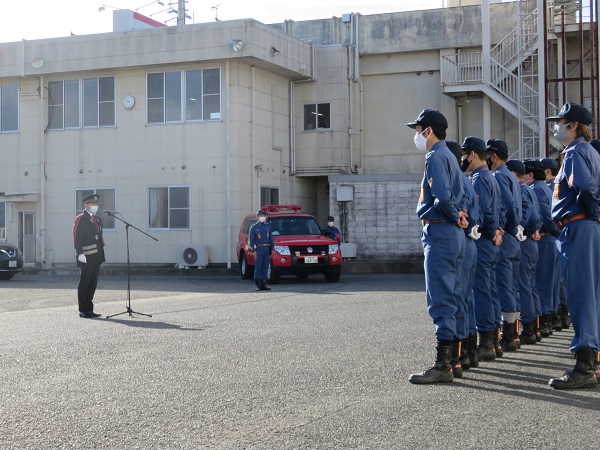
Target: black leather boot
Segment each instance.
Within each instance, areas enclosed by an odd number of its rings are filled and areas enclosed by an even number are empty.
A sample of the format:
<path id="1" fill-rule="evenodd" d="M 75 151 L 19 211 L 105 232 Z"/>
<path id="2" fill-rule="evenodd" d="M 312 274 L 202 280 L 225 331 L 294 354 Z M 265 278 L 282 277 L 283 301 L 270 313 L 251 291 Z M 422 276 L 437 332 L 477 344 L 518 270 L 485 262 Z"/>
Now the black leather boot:
<path id="1" fill-rule="evenodd" d="M 597 356 L 594 362 L 594 369 L 597 379 L 600 377 L 600 352 L 598 352 L 596 356 Z"/>
<path id="2" fill-rule="evenodd" d="M 551 316 L 551 326 L 553 331 L 558 331 L 556 332 L 562 331 L 562 322 L 561 318 L 558 313 L 559 312 L 553 312 Z M 560 311 L 560 307 L 559 305 L 559 309 Z"/>
<path id="3" fill-rule="evenodd" d="M 532 345 L 537 343 L 535 332 L 535 322 L 523 322 L 522 325 L 523 329 L 519 337 L 522 344 L 528 345 Z"/>
<path id="4" fill-rule="evenodd" d="M 461 350 L 460 354 L 459 359 L 461 366 L 463 372 L 469 370 L 471 366 L 470 360 L 468 352 L 469 348 L 469 337 L 467 337 L 461 340 Z"/>
<path id="5" fill-rule="evenodd" d="M 521 342 L 519 334 L 520 328 L 520 324 L 521 324 L 520 320 L 516 320 L 515 323 L 515 333 L 514 337 L 517 348 L 518 349 L 522 348 L 521 347 Z"/>
<path id="6" fill-rule="evenodd" d="M 256 291 L 260 291 L 263 290 L 262 287 L 262 282 L 259 280 L 255 280 L 256 290 Z"/>
<path id="7" fill-rule="evenodd" d="M 541 332 L 540 328 L 541 324 L 541 319 L 538 315 L 538 317 L 536 317 L 534 329 L 535 329 L 535 333 L 536 341 L 539 342 L 542 340 Z"/>
<path id="8" fill-rule="evenodd" d="M 420 373 L 410 375 L 409 382 L 415 384 L 429 384 L 443 382 L 453 382 L 454 378 L 450 364 L 450 356 L 452 345 L 452 341 L 438 341 L 436 350 L 437 350 L 436 360 L 434 366 Z"/>
<path id="9" fill-rule="evenodd" d="M 551 325 L 552 315 L 550 314 L 542 314 L 540 318 L 540 333 L 542 337 L 548 337 L 552 335 L 552 329 Z"/>
<path id="10" fill-rule="evenodd" d="M 494 330 L 493 337 L 493 347 L 495 351 L 497 359 L 502 357 L 504 352 L 503 351 L 501 344 L 500 345 L 501 328 L 497 328 Z"/>
<path id="11" fill-rule="evenodd" d="M 515 332 L 516 322 L 509 322 L 503 321 L 502 333 L 502 337 L 499 342 L 503 351 L 510 352 L 516 351 L 518 347 L 515 341 Z"/>
<path id="12" fill-rule="evenodd" d="M 597 357 L 597 352 L 590 349 L 584 349 L 576 352 L 576 363 L 574 369 L 571 371 L 567 371 L 561 378 L 553 378 L 549 381 L 549 385 L 556 389 L 569 389 L 592 388 L 597 387 L 598 383 L 594 369 L 594 361 Z"/>
<path id="13" fill-rule="evenodd" d="M 270 291 L 271 289 L 271 288 L 267 286 L 267 284 L 266 280 L 262 280 L 264 281 L 261 281 L 261 286 L 263 291 L 264 290 Z"/>
<path id="14" fill-rule="evenodd" d="M 460 340 L 455 340 L 457 341 L 452 342 L 451 355 L 450 364 L 454 378 L 458 378 L 462 377 L 462 366 L 460 360 L 460 358 L 462 343 Z"/>
<path id="15" fill-rule="evenodd" d="M 559 313 L 561 320 L 563 329 L 569 329 L 571 325 L 571 324 L 568 307 L 566 304 L 563 304 L 559 305 Z"/>
<path id="16" fill-rule="evenodd" d="M 472 334 L 468 336 L 469 343 L 467 351 L 471 368 L 476 368 L 479 366 L 479 362 L 477 350 L 477 343 L 478 341 L 477 334 Z"/>
<path id="17" fill-rule="evenodd" d="M 480 337 L 480 341 L 477 350 L 477 355 L 478 361 L 491 361 L 496 359 L 496 352 L 493 345 L 493 337 L 497 330 L 490 330 L 492 331 L 479 332 Z"/>

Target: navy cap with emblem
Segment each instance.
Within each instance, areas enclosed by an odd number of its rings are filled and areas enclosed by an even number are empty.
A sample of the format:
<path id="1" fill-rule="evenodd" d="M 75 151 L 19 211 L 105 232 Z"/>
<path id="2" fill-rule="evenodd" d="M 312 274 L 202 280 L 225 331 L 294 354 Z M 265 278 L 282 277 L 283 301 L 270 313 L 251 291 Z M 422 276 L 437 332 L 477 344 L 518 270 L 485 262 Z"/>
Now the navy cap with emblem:
<path id="1" fill-rule="evenodd" d="M 462 155 L 462 150 L 461 146 L 457 142 L 451 141 L 446 141 L 446 145 L 454 155 L 457 159 L 457 160 L 460 166 L 461 163 Z"/>
<path id="2" fill-rule="evenodd" d="M 476 150 L 484 152 L 486 152 L 486 144 L 484 140 L 477 137 L 471 136 L 467 136 L 464 140 L 462 145 L 462 149 L 469 149 Z"/>
<path id="3" fill-rule="evenodd" d="M 498 155 L 501 159 L 506 160 L 508 157 L 508 149 L 507 144 L 503 141 L 499 139 L 488 139 L 487 144 L 486 153 L 494 153 Z"/>
<path id="4" fill-rule="evenodd" d="M 517 173 L 521 174 L 525 174 L 525 166 L 523 162 L 519 160 L 511 159 L 513 160 L 508 160 L 506 163 L 508 170 Z"/>
<path id="5" fill-rule="evenodd" d="M 592 121 L 592 117 L 590 112 L 584 107 L 578 104 L 571 102 L 566 102 L 563 106 L 559 112 L 556 116 L 547 117 L 547 121 L 558 121 L 561 119 L 573 120 L 585 125 L 590 125 Z"/>
<path id="6" fill-rule="evenodd" d="M 267 215 L 267 211 L 263 209 L 259 209 L 261 210 L 258 210 L 256 214 L 258 215 L 256 216 L 261 215 Z"/>
<path id="7" fill-rule="evenodd" d="M 99 199 L 99 195 L 97 194 L 92 194 L 85 196 L 82 201 L 84 202 L 82 203 L 98 203 Z"/>
<path id="8" fill-rule="evenodd" d="M 540 160 L 545 167 L 545 168 L 550 169 L 557 169 L 559 168 L 557 160 L 552 158 L 544 158 Z"/>
<path id="9" fill-rule="evenodd" d="M 327 219 L 329 221 L 333 221 L 335 220 L 333 216 L 328 216 Z"/>
<path id="10" fill-rule="evenodd" d="M 537 171 L 541 171 L 543 172 L 546 167 L 544 163 L 541 161 L 533 159 L 529 159 L 524 161 L 524 165 L 525 167 L 526 173 L 534 173 Z"/>
<path id="11" fill-rule="evenodd" d="M 444 131 L 448 128 L 448 124 L 446 119 L 439 111 L 430 109 L 424 109 L 415 120 L 414 122 L 408 123 L 405 126 L 415 129 L 418 124 L 424 129 L 428 127 L 437 130 Z"/>

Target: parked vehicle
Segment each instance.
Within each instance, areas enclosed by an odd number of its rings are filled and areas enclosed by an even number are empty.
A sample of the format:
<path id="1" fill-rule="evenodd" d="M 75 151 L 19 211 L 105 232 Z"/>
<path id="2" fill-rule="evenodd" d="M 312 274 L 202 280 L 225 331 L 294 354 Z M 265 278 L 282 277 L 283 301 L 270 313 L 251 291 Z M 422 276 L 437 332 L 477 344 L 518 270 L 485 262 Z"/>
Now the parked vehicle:
<path id="1" fill-rule="evenodd" d="M 14 245 L 7 243 L 0 243 L 0 280 L 9 280 L 14 277 L 15 274 L 22 272 L 23 268 L 23 256 L 21 251 Z"/>
<path id="2" fill-rule="evenodd" d="M 313 215 L 302 213 L 300 205 L 266 205 L 261 208 L 268 212 L 267 222 L 271 225 L 275 245 L 271 255 L 268 279 L 271 284 L 277 283 L 282 275 L 295 275 L 299 278 L 306 278 L 312 274 L 322 273 L 328 282 L 336 282 L 340 279 L 342 258 L 340 247 L 336 241 L 322 235 L 322 231 Z M 243 279 L 252 279 L 254 272 L 254 254 L 249 248 L 249 229 L 257 220 L 255 214 L 249 214 L 244 219 L 240 228 L 236 249 L 240 270 L 240 274 Z"/>

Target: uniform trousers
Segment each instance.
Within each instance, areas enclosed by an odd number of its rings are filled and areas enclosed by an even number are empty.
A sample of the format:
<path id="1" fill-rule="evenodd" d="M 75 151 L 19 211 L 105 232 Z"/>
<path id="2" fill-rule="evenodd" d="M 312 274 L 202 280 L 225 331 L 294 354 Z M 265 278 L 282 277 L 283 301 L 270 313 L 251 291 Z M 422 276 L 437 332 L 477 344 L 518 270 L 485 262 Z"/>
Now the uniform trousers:
<path id="1" fill-rule="evenodd" d="M 575 335 L 569 348 L 573 352 L 584 349 L 591 349 L 597 352 L 600 347 L 599 331 L 600 327 L 600 270 L 600 223 L 594 220 L 582 219 L 563 226 L 557 241 L 557 247 L 560 254 L 560 263 L 564 274 L 567 293 L 567 302 Z"/>
<path id="2" fill-rule="evenodd" d="M 560 276 L 560 271 L 559 254 L 557 250 L 557 245 L 556 238 L 551 235 L 546 235 L 541 237 L 538 243 L 538 263 L 536 267 L 536 287 L 540 301 L 542 314 L 550 314 L 556 310 L 555 306 L 557 306 L 556 300 L 559 296 Z"/>
<path id="3" fill-rule="evenodd" d="M 521 321 L 525 323 L 533 322 L 536 318 L 536 310 L 534 297 L 536 289 L 535 286 L 535 274 L 538 257 L 538 243 L 529 237 L 524 241 L 520 242 L 521 249 L 521 253 L 519 273 L 519 292 Z"/>
<path id="4" fill-rule="evenodd" d="M 270 246 L 256 246 L 255 270 L 254 273 L 254 280 L 259 281 L 267 281 L 268 272 L 270 261 Z"/>
<path id="5" fill-rule="evenodd" d="M 501 314 L 499 300 L 496 293 L 496 267 L 499 256 L 499 248 L 489 239 L 483 235 L 475 242 L 477 249 L 477 265 L 474 282 L 473 289 L 477 330 L 483 332 L 495 330 L 499 325 L 497 322 L 496 317 Z"/>
<path id="6" fill-rule="evenodd" d="M 464 230 L 449 222 L 434 222 L 424 226 L 422 236 L 425 260 L 424 264 L 428 311 L 436 328 L 435 334 L 438 341 L 452 341 L 458 339 L 457 326 L 457 314 L 465 309 L 464 304 L 459 307 L 459 303 L 464 303 L 460 277 L 460 269 L 465 253 L 465 237 Z"/>
<path id="7" fill-rule="evenodd" d="M 506 232 L 502 238 L 502 243 L 500 246 L 500 253 L 496 273 L 496 285 L 502 313 L 514 313 L 518 311 L 517 306 L 517 293 L 515 287 L 518 283 L 519 272 L 518 265 L 520 258 L 520 244 L 516 237 Z M 503 319 L 496 317 L 498 327 Z"/>
<path id="8" fill-rule="evenodd" d="M 93 312 L 93 299 L 97 286 L 100 264 L 88 263 L 81 263 L 80 281 L 78 287 L 78 304 L 80 312 Z"/>
<path id="9" fill-rule="evenodd" d="M 464 305 L 464 312 L 459 310 L 457 317 L 457 328 L 458 338 L 462 339 L 477 332 L 475 314 L 475 309 L 473 289 L 477 264 L 477 248 L 474 240 L 466 236 L 465 243 L 465 255 L 460 270 L 460 277 L 462 292 L 462 297 L 465 302 L 459 302 L 459 309 Z"/>

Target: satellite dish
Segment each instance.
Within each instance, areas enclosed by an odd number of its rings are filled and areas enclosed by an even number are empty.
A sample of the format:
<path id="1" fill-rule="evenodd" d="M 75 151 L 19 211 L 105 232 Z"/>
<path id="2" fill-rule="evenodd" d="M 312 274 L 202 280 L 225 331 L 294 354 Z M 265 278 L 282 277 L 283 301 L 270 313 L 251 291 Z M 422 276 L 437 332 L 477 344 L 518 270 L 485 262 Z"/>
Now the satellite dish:
<path id="1" fill-rule="evenodd" d="M 35 69 L 39 69 L 43 67 L 44 63 L 43 59 L 39 57 L 34 57 L 31 62 L 31 66 Z"/>

